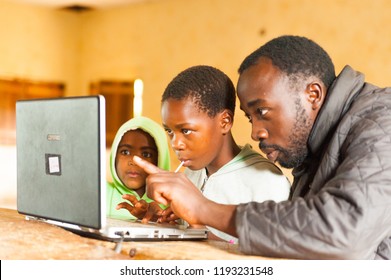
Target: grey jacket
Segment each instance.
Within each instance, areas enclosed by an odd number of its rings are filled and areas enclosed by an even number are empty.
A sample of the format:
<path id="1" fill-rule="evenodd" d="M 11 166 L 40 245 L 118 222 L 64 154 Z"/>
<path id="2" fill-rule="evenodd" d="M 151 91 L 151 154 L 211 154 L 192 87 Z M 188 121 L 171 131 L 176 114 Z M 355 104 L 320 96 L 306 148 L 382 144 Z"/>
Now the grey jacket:
<path id="1" fill-rule="evenodd" d="M 391 259 L 391 88 L 381 89 L 364 82 L 364 76 L 347 65 L 330 88 L 325 101 L 311 132 L 308 143 L 310 154 L 305 162 L 299 167 L 293 170 L 294 181 L 292 187 L 290 200 L 278 203 L 272 202 L 241 204 L 236 211 L 236 223 L 240 248 L 244 253 L 275 257 L 310 259 Z"/>

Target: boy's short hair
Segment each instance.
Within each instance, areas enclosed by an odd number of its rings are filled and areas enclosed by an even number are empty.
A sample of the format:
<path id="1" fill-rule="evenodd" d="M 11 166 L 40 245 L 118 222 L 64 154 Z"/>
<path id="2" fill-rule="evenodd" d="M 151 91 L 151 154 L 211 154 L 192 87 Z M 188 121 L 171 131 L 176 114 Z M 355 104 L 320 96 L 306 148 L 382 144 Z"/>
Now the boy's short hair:
<path id="1" fill-rule="evenodd" d="M 188 68 L 177 75 L 167 86 L 163 94 L 161 102 L 163 102 L 169 99 L 182 100 L 187 98 L 191 98 L 200 110 L 208 114 L 208 116 L 212 118 L 225 109 L 231 110 L 234 115 L 236 101 L 235 88 L 230 78 L 224 73 L 218 69 L 210 66 L 200 65 Z"/>

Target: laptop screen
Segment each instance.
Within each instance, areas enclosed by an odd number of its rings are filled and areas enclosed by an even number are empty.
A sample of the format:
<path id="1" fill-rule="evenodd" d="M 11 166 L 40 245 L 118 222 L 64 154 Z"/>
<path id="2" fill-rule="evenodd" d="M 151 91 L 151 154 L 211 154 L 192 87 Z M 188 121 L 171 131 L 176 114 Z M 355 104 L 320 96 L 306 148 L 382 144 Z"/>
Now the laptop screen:
<path id="1" fill-rule="evenodd" d="M 105 153 L 105 104 L 103 96 L 84 96 L 52 99 L 37 99 L 17 101 L 16 108 L 17 176 L 17 208 L 18 212 L 26 215 L 89 227 L 98 229 L 104 226 L 105 220 L 105 192 L 106 188 Z"/>

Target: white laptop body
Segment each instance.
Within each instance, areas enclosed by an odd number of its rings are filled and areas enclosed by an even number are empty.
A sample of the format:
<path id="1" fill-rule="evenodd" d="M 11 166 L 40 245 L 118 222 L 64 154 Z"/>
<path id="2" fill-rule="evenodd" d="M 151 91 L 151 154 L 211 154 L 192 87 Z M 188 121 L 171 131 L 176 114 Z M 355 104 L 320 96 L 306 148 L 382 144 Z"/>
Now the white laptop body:
<path id="1" fill-rule="evenodd" d="M 140 240 L 201 240 L 207 238 L 207 229 L 203 227 L 197 228 L 180 225 L 170 225 L 153 223 L 143 224 L 138 221 L 127 221 L 115 220 L 116 225 L 108 225 L 108 220 L 106 216 L 106 158 L 105 101 L 103 96 L 81 96 L 64 98 L 21 100 L 16 103 L 17 178 L 17 209 L 19 213 L 26 215 L 26 219 L 37 219 L 66 228 L 79 234 L 101 239 L 114 241 L 119 240 L 131 241 Z"/>

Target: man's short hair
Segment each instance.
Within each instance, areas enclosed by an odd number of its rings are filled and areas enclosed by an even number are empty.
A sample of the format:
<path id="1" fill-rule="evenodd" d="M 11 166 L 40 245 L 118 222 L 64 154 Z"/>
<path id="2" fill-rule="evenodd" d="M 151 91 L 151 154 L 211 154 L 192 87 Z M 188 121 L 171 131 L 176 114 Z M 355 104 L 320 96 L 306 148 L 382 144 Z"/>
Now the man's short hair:
<path id="1" fill-rule="evenodd" d="M 265 57 L 270 58 L 274 66 L 287 75 L 290 81 L 297 81 L 304 78 L 312 76 L 319 78 L 328 89 L 335 79 L 335 71 L 333 62 L 325 50 L 313 41 L 304 37 L 287 35 L 273 39 L 262 46 L 246 57 L 240 66 L 238 71 L 240 75 L 247 69 L 257 63 L 260 57 Z"/>

